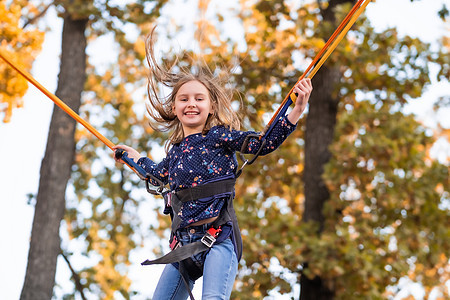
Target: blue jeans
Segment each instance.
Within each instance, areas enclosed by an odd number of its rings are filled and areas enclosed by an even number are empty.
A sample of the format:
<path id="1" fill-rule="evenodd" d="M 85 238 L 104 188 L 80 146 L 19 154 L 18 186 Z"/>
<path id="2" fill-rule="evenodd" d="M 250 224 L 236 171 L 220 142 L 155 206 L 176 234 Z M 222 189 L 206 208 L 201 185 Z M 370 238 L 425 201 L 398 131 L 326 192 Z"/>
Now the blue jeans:
<path id="1" fill-rule="evenodd" d="M 204 265 L 203 276 L 202 299 L 229 299 L 231 294 L 237 272 L 238 262 L 231 239 L 227 239 L 219 244 L 214 244 L 206 255 Z M 184 300 L 188 299 L 189 295 L 182 278 L 178 270 L 172 264 L 168 264 L 164 269 L 156 288 L 153 299 L 158 300 Z M 188 228 L 180 233 L 179 237 L 182 244 L 190 243 L 199 240 L 204 236 L 205 230 L 192 230 Z M 192 291 L 195 282 L 189 279 L 189 284 Z M 193 259 L 200 258 L 202 253 L 196 255 Z"/>

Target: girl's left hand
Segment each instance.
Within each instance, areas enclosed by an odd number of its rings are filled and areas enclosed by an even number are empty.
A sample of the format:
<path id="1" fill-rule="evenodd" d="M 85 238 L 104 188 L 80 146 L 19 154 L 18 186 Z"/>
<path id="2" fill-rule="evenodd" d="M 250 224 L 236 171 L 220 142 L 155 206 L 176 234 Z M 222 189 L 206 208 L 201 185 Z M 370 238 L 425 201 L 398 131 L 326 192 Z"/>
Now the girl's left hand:
<path id="1" fill-rule="evenodd" d="M 114 151 L 118 149 L 120 149 L 124 150 L 128 153 L 128 157 L 132 158 L 135 162 L 137 162 L 141 156 L 138 151 L 128 146 L 124 145 L 117 145 L 112 148 Z M 121 160 L 123 159 L 117 159 L 113 153 L 113 157 L 115 161 L 123 164 L 124 162 Z"/>
<path id="2" fill-rule="evenodd" d="M 309 98 L 313 89 L 312 85 L 311 80 L 310 78 L 307 78 L 303 79 L 297 83 L 298 84 L 294 87 L 293 91 L 297 96 L 296 102 L 295 103 L 295 107 L 299 107 L 298 108 L 302 113 L 304 110 L 309 100 Z"/>
<path id="3" fill-rule="evenodd" d="M 296 84 L 292 92 L 297 95 L 297 99 L 295 101 L 295 105 L 292 111 L 289 113 L 288 118 L 291 123 L 296 124 L 307 105 L 312 91 L 313 89 L 312 84 L 310 78 L 304 78 Z"/>

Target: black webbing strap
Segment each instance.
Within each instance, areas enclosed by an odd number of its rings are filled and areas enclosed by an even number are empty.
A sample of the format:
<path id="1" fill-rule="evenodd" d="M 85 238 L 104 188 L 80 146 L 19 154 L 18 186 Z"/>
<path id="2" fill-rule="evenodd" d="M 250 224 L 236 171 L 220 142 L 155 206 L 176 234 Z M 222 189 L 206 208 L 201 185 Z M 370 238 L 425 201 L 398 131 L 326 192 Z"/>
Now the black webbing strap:
<path id="1" fill-rule="evenodd" d="M 230 179 L 213 182 L 181 190 L 175 193 L 175 194 L 179 201 L 186 202 L 208 197 L 224 193 L 229 193 L 234 191 L 235 179 Z"/>
<path id="2" fill-rule="evenodd" d="M 163 256 L 157 259 L 153 260 L 147 260 L 141 263 L 141 265 L 164 264 L 179 262 L 192 256 L 209 249 L 210 248 L 200 241 L 198 241 L 183 246 L 175 249 Z"/>
<path id="3" fill-rule="evenodd" d="M 213 182 L 197 186 L 184 189 L 177 192 L 172 195 L 171 203 L 172 209 L 175 215 L 172 221 L 172 232 L 176 232 L 182 222 L 181 218 L 176 216 L 180 210 L 183 203 L 195 200 L 214 196 L 215 195 L 227 193 L 233 194 L 234 190 L 235 182 L 235 178 L 229 179 Z M 219 223 L 215 222 L 215 225 L 221 225 L 224 223 Z"/>
<path id="4" fill-rule="evenodd" d="M 192 293 L 191 289 L 189 285 L 189 275 L 186 267 L 184 261 L 180 261 L 179 264 L 179 269 L 178 269 L 182 279 L 187 291 L 188 291 L 190 299 L 192 300 L 196 300 L 195 299 Z"/>

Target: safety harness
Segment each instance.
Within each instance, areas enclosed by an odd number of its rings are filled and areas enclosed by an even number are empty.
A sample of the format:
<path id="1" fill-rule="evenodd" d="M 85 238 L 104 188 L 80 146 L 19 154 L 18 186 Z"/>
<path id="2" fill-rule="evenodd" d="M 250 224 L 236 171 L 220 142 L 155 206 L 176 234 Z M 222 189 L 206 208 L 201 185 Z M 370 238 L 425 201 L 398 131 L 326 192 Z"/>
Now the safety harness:
<path id="1" fill-rule="evenodd" d="M 218 244 L 230 237 L 234 245 L 238 260 L 240 260 L 242 253 L 242 241 L 235 211 L 233 206 L 235 179 L 232 178 L 184 189 L 177 192 L 164 192 L 165 208 L 164 213 L 170 215 L 172 219 L 172 229 L 170 241 L 171 252 L 157 259 L 144 261 L 142 265 L 178 263 L 178 268 L 192 299 L 193 298 L 188 285 L 188 279 L 195 280 L 199 278 L 203 275 L 203 269 L 204 259 L 200 263 L 192 261 L 193 256 L 202 252 L 209 251 L 214 244 Z M 223 195 L 226 201 L 217 219 L 211 223 L 209 228 L 201 240 L 182 246 L 177 237 L 177 232 L 180 228 L 181 220 L 179 213 L 183 204 L 190 201 L 211 197 L 216 195 Z"/>

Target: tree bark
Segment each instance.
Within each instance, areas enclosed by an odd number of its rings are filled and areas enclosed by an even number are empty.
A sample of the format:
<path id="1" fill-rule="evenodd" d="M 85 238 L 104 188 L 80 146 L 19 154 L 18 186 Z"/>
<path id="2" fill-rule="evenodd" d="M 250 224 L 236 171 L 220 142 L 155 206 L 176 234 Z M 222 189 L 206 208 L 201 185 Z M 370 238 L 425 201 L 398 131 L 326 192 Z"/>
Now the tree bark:
<path id="1" fill-rule="evenodd" d="M 323 67 L 318 73 L 313 82 L 314 91 L 310 101 L 309 110 L 306 121 L 305 144 L 305 169 L 304 173 L 305 195 L 305 205 L 303 219 L 305 222 L 312 221 L 317 222 L 322 226 L 324 221 L 322 212 L 323 204 L 329 197 L 329 192 L 322 178 L 324 166 L 329 160 L 331 156 L 328 147 L 333 141 L 336 122 L 338 99 L 333 99 L 332 92 L 338 81 L 340 75 L 337 70 Z"/>
<path id="2" fill-rule="evenodd" d="M 75 152 L 75 144 L 74 135 L 77 122 L 55 105 L 53 112 L 49 130 L 48 139 L 44 158 L 41 165 L 39 186 L 32 229 L 26 274 L 20 300 L 48 300 L 52 298 L 55 277 L 57 258 L 60 253 L 60 238 L 59 233 L 60 223 L 64 215 L 65 207 L 65 191 L 70 175 Z M 81 103 L 81 95 L 85 82 L 86 56 L 85 52 L 86 44 L 85 30 L 87 25 L 87 19 L 79 20 L 74 20 L 67 16 L 65 16 L 62 35 L 62 46 L 60 70 L 57 90 L 55 94 L 77 113 Z"/>
<path id="3" fill-rule="evenodd" d="M 338 100 L 332 98 L 331 92 L 339 79 L 339 72 L 333 69 L 329 69 L 323 68 L 314 79 L 313 85 L 316 92 L 311 96 L 309 110 L 306 122 L 305 143 L 305 168 L 304 172 L 305 194 L 305 204 L 303 218 L 304 222 L 312 221 L 319 224 L 319 235 L 324 223 L 322 211 L 325 202 L 329 197 L 329 192 L 322 178 L 324 165 L 328 162 L 331 156 L 328 148 L 333 140 L 336 119 Z M 321 279 L 318 277 L 310 279 L 303 275 L 300 278 L 301 291 L 300 292 L 300 300 L 326 300 L 333 299 L 333 291 L 329 290 Z M 307 263 L 302 267 L 307 268 Z"/>
<path id="4" fill-rule="evenodd" d="M 329 147 L 333 140 L 336 122 L 339 99 L 333 98 L 332 94 L 338 83 L 341 75 L 338 68 L 332 68 L 322 67 L 320 71 L 315 75 L 313 82 L 314 91 L 310 99 L 309 110 L 306 122 L 305 143 L 305 167 L 304 171 L 305 197 L 305 204 L 303 218 L 304 222 L 312 221 L 318 223 L 319 227 L 318 235 L 322 231 L 325 219 L 322 212 L 324 204 L 329 198 L 329 192 L 322 177 L 324 170 L 324 166 L 331 158 Z M 334 295 L 334 291 L 319 277 L 311 279 L 302 274 L 300 278 L 301 291 L 300 292 L 300 300 L 307 300 L 311 299 L 320 300 L 326 300 L 333 299 Z M 334 9 L 337 5 L 353 1 L 347 0 L 330 0 L 327 8 L 321 11 L 323 19 L 337 26 L 334 13 Z M 303 267 L 308 269 L 308 263 L 306 262 Z"/>

